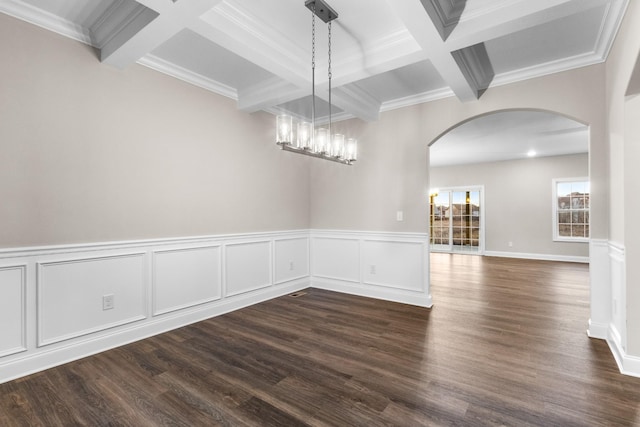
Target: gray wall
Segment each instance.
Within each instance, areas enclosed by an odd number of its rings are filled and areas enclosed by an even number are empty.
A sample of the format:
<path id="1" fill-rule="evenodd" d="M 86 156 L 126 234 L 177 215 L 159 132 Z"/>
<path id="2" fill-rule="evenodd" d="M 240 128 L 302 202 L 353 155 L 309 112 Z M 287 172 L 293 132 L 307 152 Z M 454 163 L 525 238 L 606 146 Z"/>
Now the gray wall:
<path id="1" fill-rule="evenodd" d="M 0 13 L 0 56 L 4 58 L 0 70 L 0 231 L 0 247 L 11 247 L 229 233 L 309 228 L 308 164 L 305 158 L 280 151 L 274 143 L 273 115 L 260 113 L 251 115 L 238 111 L 235 102 L 138 65 L 132 66 L 123 71 L 101 64 L 90 47 Z"/>
<path id="2" fill-rule="evenodd" d="M 432 188 L 458 187 L 468 185 L 483 185 L 485 205 L 485 250 L 489 251 L 568 256 L 589 256 L 588 243 L 553 242 L 552 207 L 552 178 L 565 178 L 588 177 L 588 154 L 563 156 L 534 158 L 530 159 L 456 166 L 430 168 L 430 178 Z M 509 247 L 507 242 L 513 242 L 513 247 Z"/>
<path id="3" fill-rule="evenodd" d="M 518 109 L 532 109 L 556 112 L 590 126 L 589 175 L 592 185 L 591 229 L 592 237 L 606 238 L 608 230 L 608 174 L 604 95 L 604 65 L 596 65 L 489 89 L 478 102 L 461 103 L 453 97 L 382 113 L 378 121 L 370 123 L 354 120 L 343 121 L 334 125 L 340 132 L 359 138 L 359 161 L 351 168 L 343 168 L 318 161 L 310 162 L 311 226 L 318 229 L 348 229 L 402 232 L 426 232 L 428 225 L 429 159 L 428 146 L 443 133 L 465 121 L 491 112 Z M 397 210 L 404 211 L 404 222 L 395 221 Z"/>

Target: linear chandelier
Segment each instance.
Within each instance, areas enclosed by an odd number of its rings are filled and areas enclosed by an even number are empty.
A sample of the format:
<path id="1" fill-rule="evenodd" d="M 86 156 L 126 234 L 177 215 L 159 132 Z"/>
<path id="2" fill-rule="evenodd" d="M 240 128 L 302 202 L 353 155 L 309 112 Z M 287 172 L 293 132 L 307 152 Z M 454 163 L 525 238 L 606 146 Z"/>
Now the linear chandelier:
<path id="1" fill-rule="evenodd" d="M 284 150 L 350 165 L 357 160 L 357 140 L 353 138 L 347 138 L 341 133 L 332 134 L 331 89 L 331 22 L 339 16 L 324 0 L 306 0 L 304 5 L 312 11 L 312 106 L 311 123 L 303 120 L 296 123 L 296 136 L 294 140 L 293 118 L 289 115 L 283 114 L 276 116 L 276 142 Z M 327 128 L 321 127 L 316 128 L 315 105 L 315 20 L 316 16 L 325 22 L 328 27 L 328 89 L 329 119 Z"/>

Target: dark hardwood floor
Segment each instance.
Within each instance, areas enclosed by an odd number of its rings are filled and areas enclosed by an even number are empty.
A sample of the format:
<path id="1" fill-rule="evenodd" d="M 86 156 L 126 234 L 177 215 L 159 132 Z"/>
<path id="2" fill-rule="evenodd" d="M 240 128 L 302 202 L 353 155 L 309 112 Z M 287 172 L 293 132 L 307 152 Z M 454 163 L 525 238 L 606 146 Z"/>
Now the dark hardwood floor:
<path id="1" fill-rule="evenodd" d="M 286 296 L 61 366 L 0 386 L 0 426 L 157 426 L 330 425 L 334 426 L 425 425 L 591 426 L 640 425 L 640 379 L 620 375 L 606 342 L 587 338 L 588 298 L 588 265 L 456 255 L 432 254 L 433 309 L 428 309 L 312 289 L 298 297 Z"/>

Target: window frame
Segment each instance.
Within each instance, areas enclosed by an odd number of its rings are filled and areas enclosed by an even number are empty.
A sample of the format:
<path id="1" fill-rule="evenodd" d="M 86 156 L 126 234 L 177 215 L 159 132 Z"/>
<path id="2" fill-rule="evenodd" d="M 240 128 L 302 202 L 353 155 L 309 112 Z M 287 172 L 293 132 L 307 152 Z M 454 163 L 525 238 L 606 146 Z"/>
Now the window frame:
<path id="1" fill-rule="evenodd" d="M 552 219 L 553 241 L 560 242 L 589 242 L 590 238 L 590 227 L 589 228 L 588 237 L 560 236 L 559 232 L 558 211 L 558 184 L 567 183 L 586 183 L 588 186 L 588 193 L 590 198 L 590 181 L 588 177 L 575 177 L 573 178 L 556 178 L 552 179 Z M 587 214 L 589 219 L 584 224 L 590 226 L 590 201 L 589 206 L 582 209 L 569 209 L 570 214 L 576 211 L 581 211 Z"/>
<path id="2" fill-rule="evenodd" d="M 485 186 L 482 184 L 478 185 L 458 186 L 440 188 L 436 193 L 441 195 L 444 193 L 449 193 L 449 206 L 454 205 L 452 197 L 454 192 L 465 192 L 467 191 L 479 193 L 479 227 L 477 227 L 479 235 L 478 242 L 478 246 L 468 246 L 477 249 L 466 251 L 461 251 L 457 249 L 465 246 L 454 245 L 450 243 L 453 241 L 452 229 L 451 224 L 446 228 L 450 231 L 446 233 L 449 240 L 447 244 L 439 243 L 432 243 L 433 236 L 432 233 L 432 224 L 429 225 L 429 247 L 431 252 L 460 253 L 468 253 L 478 255 L 484 255 L 486 249 L 485 245 L 486 239 L 485 198 Z M 429 208 L 429 213 L 431 216 L 432 209 L 431 200 L 428 200 Z"/>

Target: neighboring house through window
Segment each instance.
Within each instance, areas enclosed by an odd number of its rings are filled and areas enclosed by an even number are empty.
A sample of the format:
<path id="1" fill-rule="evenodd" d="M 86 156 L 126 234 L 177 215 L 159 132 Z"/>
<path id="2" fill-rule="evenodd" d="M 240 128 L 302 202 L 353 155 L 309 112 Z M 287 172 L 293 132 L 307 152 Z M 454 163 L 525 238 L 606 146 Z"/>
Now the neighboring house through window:
<path id="1" fill-rule="evenodd" d="M 590 187 L 588 178 L 564 178 L 553 180 L 553 240 L 558 241 L 588 241 L 589 235 L 589 215 Z"/>

